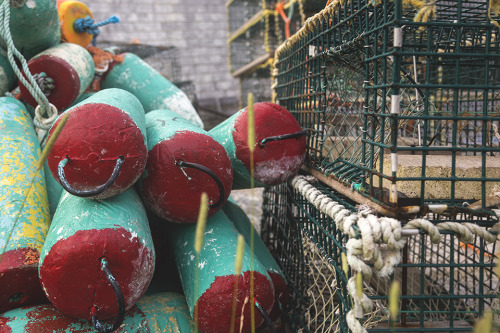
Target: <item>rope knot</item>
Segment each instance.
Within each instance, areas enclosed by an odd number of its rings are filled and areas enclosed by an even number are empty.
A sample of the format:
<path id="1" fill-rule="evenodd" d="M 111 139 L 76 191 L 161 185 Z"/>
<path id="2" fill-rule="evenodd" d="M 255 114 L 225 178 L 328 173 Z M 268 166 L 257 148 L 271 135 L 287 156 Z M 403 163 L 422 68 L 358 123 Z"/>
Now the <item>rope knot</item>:
<path id="1" fill-rule="evenodd" d="M 93 35 L 92 45 L 96 46 L 96 37 L 100 34 L 99 27 L 109 24 L 117 23 L 121 22 L 117 16 L 112 16 L 107 19 L 97 23 L 95 23 L 94 19 L 89 16 L 78 19 L 74 22 L 73 26 L 75 31 L 81 33 L 87 33 Z"/>
<path id="2" fill-rule="evenodd" d="M 33 74 L 33 77 L 45 96 L 49 97 L 52 92 L 55 88 L 53 79 L 47 76 L 48 75 L 44 72 L 40 72 L 42 73 L 37 73 Z"/>

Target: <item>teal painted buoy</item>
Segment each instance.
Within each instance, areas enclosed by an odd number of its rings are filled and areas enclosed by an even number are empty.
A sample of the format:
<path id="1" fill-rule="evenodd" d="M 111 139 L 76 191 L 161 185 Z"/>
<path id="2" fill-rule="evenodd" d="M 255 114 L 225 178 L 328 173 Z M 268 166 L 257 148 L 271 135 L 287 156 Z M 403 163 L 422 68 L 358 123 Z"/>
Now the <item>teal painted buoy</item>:
<path id="1" fill-rule="evenodd" d="M 194 325 L 191 319 L 184 296 L 177 293 L 161 293 L 144 297 L 133 307 L 127 313 L 122 324 L 117 332 L 144 333 L 169 333 L 173 332 L 184 333 L 190 333 L 194 331 Z M 65 316 L 52 305 L 39 305 L 30 307 L 25 307 L 10 311 L 0 315 L 0 332 L 5 333 L 71 333 L 75 332 L 82 333 L 93 333 L 97 331 L 88 321 L 75 319 Z"/>
<path id="2" fill-rule="evenodd" d="M 285 276 L 264 242 L 255 229 L 245 212 L 230 198 L 223 207 L 222 209 L 237 229 L 244 237 L 247 243 L 250 247 L 251 233 L 253 229 L 254 235 L 254 252 L 260 263 L 264 266 L 272 280 L 275 291 L 275 301 L 273 309 L 270 314 L 271 319 L 274 321 L 279 321 L 281 315 L 282 309 L 286 309 L 287 303 L 288 305 L 289 293 Z"/>
<path id="3" fill-rule="evenodd" d="M 113 63 L 112 67 L 102 80 L 101 85 L 102 88 L 120 88 L 128 91 L 135 95 L 141 102 L 147 114 L 151 110 L 165 109 L 173 111 L 197 126 L 203 129 L 203 123 L 186 94 L 158 72 L 137 56 L 131 53 L 125 53 L 123 62 L 119 63 Z"/>
<path id="4" fill-rule="evenodd" d="M 254 152 L 254 174 L 255 186 L 276 185 L 288 181 L 298 172 L 305 158 L 306 146 L 305 132 L 301 128 L 298 122 L 289 111 L 278 105 L 271 103 L 255 103 L 254 108 L 256 146 Z M 227 152 L 232 164 L 234 174 L 233 189 L 241 189 L 250 188 L 250 151 L 248 145 L 248 113 L 246 108 L 241 110 L 208 132 L 223 145 Z"/>
<path id="5" fill-rule="evenodd" d="M 68 43 L 62 43 L 58 45 L 45 50 L 32 58 L 28 63 L 29 71 L 34 75 L 45 73 L 46 77 L 52 79 L 54 83 L 48 84 L 39 84 L 50 102 L 60 111 L 64 110 L 72 104 L 88 87 L 92 82 L 95 70 L 93 58 L 86 49 L 76 44 Z M 37 107 L 37 102 L 24 85 L 20 83 L 21 94 L 24 100 L 33 107 Z"/>
<path id="6" fill-rule="evenodd" d="M 47 162 L 45 162 L 44 169 L 44 174 L 47 192 L 51 218 L 54 216 L 56 209 L 63 191 L 63 187 L 59 184 L 50 171 Z"/>
<path id="7" fill-rule="evenodd" d="M 50 223 L 49 207 L 43 171 L 36 172 L 40 150 L 38 141 L 34 131 L 32 122 L 23 104 L 15 99 L 7 97 L 0 97 L 0 155 L 2 162 L 0 166 L 1 179 L 0 186 L 0 312 L 25 305 L 37 304 L 45 300 L 39 281 L 37 272 L 38 262 L 42 248 Z M 21 210 L 25 195 L 28 195 L 23 209 Z M 31 191 L 28 193 L 32 179 L 34 179 Z"/>
<path id="8" fill-rule="evenodd" d="M 99 199 L 109 198 L 130 188 L 140 176 L 144 170 L 147 159 L 147 141 L 144 111 L 139 101 L 131 94 L 124 90 L 118 89 L 106 89 L 98 92 L 66 111 L 69 115 L 65 126 L 55 143 L 48 157 L 47 161 L 52 174 L 69 192 L 79 196 L 83 196 Z M 49 139 L 60 120 L 60 116 L 49 132 Z"/>
<path id="9" fill-rule="evenodd" d="M 10 92 L 15 86 L 17 82 L 17 77 L 14 72 L 7 58 L 7 54 L 4 49 L 0 49 L 0 95 L 3 96 L 6 92 Z"/>
<path id="10" fill-rule="evenodd" d="M 61 38 L 61 34 L 56 0 L 15 0 L 10 2 L 10 29 L 13 41 L 16 47 L 27 60 L 44 50 L 59 44 Z M 0 38 L 0 47 L 6 49 L 7 47 L 2 38 Z"/>
<path id="11" fill-rule="evenodd" d="M 98 319 L 106 319 L 117 315 L 118 311 L 117 297 L 101 268 L 101 261 L 104 257 L 109 264 L 110 270 L 121 289 L 126 309 L 130 309 L 145 292 L 152 278 L 155 259 L 155 254 L 145 210 L 135 190 L 131 189 L 108 200 L 93 200 L 77 197 L 64 191 L 55 214 L 40 257 L 39 268 L 40 281 L 47 296 L 54 306 L 67 315 L 75 318 L 90 319 L 92 309 L 97 309 Z"/>
<path id="12" fill-rule="evenodd" d="M 231 163 L 223 147 L 212 138 L 207 132 L 191 123 L 173 111 L 165 110 L 156 110 L 146 114 L 146 123 L 148 139 L 148 159 L 146 168 L 139 182 L 139 191 L 145 203 L 155 214 L 170 221 L 180 223 L 195 223 L 197 218 L 201 194 L 206 191 L 210 202 L 209 215 L 213 215 L 222 205 L 226 200 L 231 190 L 232 182 L 232 174 Z"/>
<path id="13" fill-rule="evenodd" d="M 196 225 L 173 225 L 169 237 L 174 253 L 182 284 L 191 315 L 196 305 L 198 309 L 198 326 L 201 333 L 230 332 L 235 276 L 234 266 L 236 255 L 238 233 L 233 224 L 223 212 L 219 211 L 215 215 L 208 219 L 199 261 L 198 293 L 195 294 L 195 284 L 196 256 L 194 248 Z M 250 318 L 250 306 L 254 306 L 254 301 L 248 299 L 250 294 L 250 276 L 251 264 L 249 247 L 245 245 L 242 266 L 242 273 L 238 278 L 238 291 L 236 297 L 236 311 L 235 332 L 247 332 L 251 331 Z M 256 300 L 267 312 L 271 311 L 274 301 L 274 289 L 270 278 L 266 270 L 255 256 L 253 261 L 254 293 Z M 255 323 L 256 327 L 263 323 L 263 317 L 255 310 Z M 242 330 L 240 331 L 240 322 L 242 322 Z"/>

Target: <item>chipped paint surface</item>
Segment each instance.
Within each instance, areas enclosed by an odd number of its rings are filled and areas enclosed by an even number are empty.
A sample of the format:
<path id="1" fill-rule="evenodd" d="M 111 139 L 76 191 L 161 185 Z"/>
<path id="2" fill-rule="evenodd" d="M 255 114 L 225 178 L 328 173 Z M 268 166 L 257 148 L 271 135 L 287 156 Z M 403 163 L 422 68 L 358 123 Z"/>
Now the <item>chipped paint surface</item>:
<path id="1" fill-rule="evenodd" d="M 269 142 L 263 148 L 258 145 L 263 139 L 273 136 L 295 133 L 302 130 L 296 119 L 284 108 L 272 103 L 256 103 L 254 107 L 255 115 L 255 132 L 257 145 L 254 151 L 254 169 L 255 186 L 276 185 L 292 178 L 299 170 L 305 158 L 306 144 L 305 136 L 300 138 Z M 248 129 L 247 112 L 246 107 L 208 132 L 224 146 L 232 162 L 234 173 L 233 189 L 250 188 L 250 151 L 248 145 Z"/>
<path id="2" fill-rule="evenodd" d="M 169 235 L 174 249 L 174 254 L 189 308 L 190 312 L 193 313 L 194 307 L 201 298 L 202 302 L 199 306 L 199 321 L 204 324 L 200 331 L 207 332 L 222 332 L 229 331 L 232 302 L 232 293 L 234 286 L 234 265 L 236 254 L 238 232 L 227 216 L 220 211 L 207 220 L 207 227 L 204 237 L 204 242 L 200 255 L 198 295 L 194 294 L 195 269 L 196 263 L 194 248 L 194 236 L 197 225 L 178 225 L 172 226 L 172 231 Z M 267 310 L 271 310 L 274 302 L 274 290 L 270 278 L 262 264 L 254 258 L 255 294 Z M 239 278 L 238 308 L 237 313 L 241 315 L 241 309 L 249 291 L 250 249 L 246 244 L 245 246 L 242 267 L 243 276 Z M 246 322 L 244 331 L 248 331 L 250 322 Z M 257 325 L 262 322 L 262 318 L 256 318 Z M 245 312 L 245 316 L 248 320 L 249 313 Z"/>
<path id="3" fill-rule="evenodd" d="M 86 318 L 90 307 L 95 304 L 99 307 L 99 315 L 103 318 L 114 316 L 117 310 L 116 297 L 100 268 L 100 258 L 104 256 L 108 259 L 110 269 L 121 286 L 125 299 L 127 309 L 131 307 L 145 292 L 153 274 L 155 255 L 145 210 L 140 199 L 132 188 L 122 194 L 106 200 L 91 200 L 73 196 L 64 191 L 40 257 L 39 272 L 42 285 L 51 302 L 63 312 L 73 317 Z"/>
<path id="4" fill-rule="evenodd" d="M 150 333 L 173 332 L 187 333 L 194 331 L 194 327 L 187 309 L 186 301 L 182 295 L 175 293 L 162 293 L 142 298 L 126 315 L 122 324 L 114 333 Z M 71 333 L 93 333 L 97 331 L 88 320 L 81 320 L 75 319 L 65 316 L 59 311 L 51 305 L 39 305 L 37 306 L 20 308 L 15 310 L 10 311 L 0 316 L 0 332 L 5 333 L 15 332 L 34 333 L 46 332 Z"/>
<path id="5" fill-rule="evenodd" d="M 0 153 L 2 161 L 0 168 L 1 175 L 0 182 L 0 206 L 2 210 L 0 217 L 0 254 L 5 250 L 0 262 L 0 313 L 17 306 L 32 304 L 43 300 L 43 294 L 37 276 L 37 263 L 50 223 L 49 209 L 43 172 L 36 172 L 40 151 L 35 133 L 30 119 L 23 105 L 14 98 L 0 97 Z M 24 296 L 15 302 L 9 302 L 10 297 L 17 293 Z M 29 184 L 34 177 L 33 187 L 28 195 Z M 23 200 L 28 194 L 25 206 L 21 211 Z M 17 214 L 20 216 L 15 224 Z"/>
<path id="6" fill-rule="evenodd" d="M 254 236 L 254 252 L 259 261 L 264 266 L 272 280 L 275 290 L 275 302 L 273 310 L 271 313 L 273 320 L 277 320 L 281 314 L 280 308 L 284 308 L 288 302 L 289 294 L 285 276 L 264 242 L 255 229 L 245 212 L 230 198 L 223 207 L 222 209 L 237 229 L 244 237 L 247 244 L 250 244 L 251 235 L 251 231 L 253 228 Z"/>
<path id="7" fill-rule="evenodd" d="M 40 151 L 35 133 L 30 119 L 21 103 L 12 98 L 2 97 L 0 101 L 0 152 L 2 159 L 0 170 L 2 176 L 0 180 L 0 204 L 2 211 L 0 218 L 0 252 L 7 243 L 6 251 L 22 248 L 30 248 L 41 251 L 50 222 L 47 196 L 44 177 L 42 172 L 36 173 L 37 162 Z M 30 181 L 34 176 L 35 180 L 31 191 L 30 191 L 24 208 L 21 212 L 19 219 L 10 239 L 8 237 L 13 226 L 15 217 L 20 209 L 24 198 L 30 185 Z"/>
<path id="8" fill-rule="evenodd" d="M 203 123 L 186 94 L 185 93 L 136 55 L 129 53 L 125 53 L 123 62 L 119 64 L 115 64 L 103 79 L 101 86 L 104 88 L 119 88 L 127 90 L 137 96 L 147 113 L 153 110 L 162 109 L 167 109 L 175 112 L 197 126 L 203 129 Z"/>
<path id="9" fill-rule="evenodd" d="M 21 51 L 25 58 L 29 59 L 38 53 L 46 49 L 59 44 L 61 36 L 59 24 L 58 14 L 56 1 L 50 0 L 29 0 L 24 3 L 24 5 L 18 8 L 11 8 L 10 13 L 10 27 L 13 40 L 17 49 Z M 5 42 L 0 38 L 0 47 L 6 49 Z"/>
<path id="10" fill-rule="evenodd" d="M 65 172 L 68 182 L 75 188 L 79 190 L 91 190 L 103 184 L 109 179 L 116 164 L 117 159 L 122 155 L 125 159 L 119 174 L 115 182 L 104 192 L 92 197 L 100 199 L 107 198 L 120 193 L 131 187 L 141 175 L 145 167 L 147 159 L 147 142 L 144 111 L 139 101 L 129 92 L 119 89 L 107 89 L 98 92 L 65 112 L 69 113 L 68 121 L 53 147 L 47 161 L 54 178 L 58 177 L 57 172 L 59 162 L 68 156 L 70 161 L 65 168 Z M 58 118 L 50 130 L 51 135 L 62 117 Z"/>
<path id="11" fill-rule="evenodd" d="M 188 167 L 179 167 L 176 163 L 180 161 L 195 163 L 202 165 L 210 169 L 220 178 L 225 191 L 223 201 L 229 196 L 232 184 L 232 172 L 231 163 L 223 147 L 204 131 L 172 111 L 164 110 L 156 110 L 146 114 L 148 141 L 148 160 L 146 169 L 139 183 L 139 191 L 147 206 L 159 216 L 174 222 L 183 223 L 195 223 L 197 219 L 201 193 L 207 192 L 210 204 L 219 201 L 220 194 L 217 184 L 211 177 L 204 172 Z M 213 215 L 218 209 L 209 208 L 209 215 Z"/>

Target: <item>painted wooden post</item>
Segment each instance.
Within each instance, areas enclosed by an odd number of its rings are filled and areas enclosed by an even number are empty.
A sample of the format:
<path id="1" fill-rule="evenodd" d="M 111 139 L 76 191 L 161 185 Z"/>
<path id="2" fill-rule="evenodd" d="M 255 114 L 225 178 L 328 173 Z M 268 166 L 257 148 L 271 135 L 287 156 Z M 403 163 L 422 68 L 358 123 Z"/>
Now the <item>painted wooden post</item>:
<path id="1" fill-rule="evenodd" d="M 169 235 L 189 309 L 192 315 L 195 305 L 198 309 L 198 326 L 201 332 L 230 332 L 235 276 L 234 272 L 238 233 L 233 224 L 223 212 L 219 211 L 215 215 L 208 219 L 205 233 L 203 246 L 200 255 L 199 270 L 198 293 L 195 295 L 195 270 L 196 263 L 194 245 L 196 225 L 174 225 Z M 250 295 L 250 248 L 245 245 L 242 267 L 242 273 L 238 278 L 238 290 L 236 298 L 236 313 L 235 332 L 240 332 L 240 321 L 243 316 L 243 326 L 242 332 L 250 332 L 250 308 L 254 303 L 248 299 Z M 253 263 L 254 271 L 254 294 L 259 303 L 269 312 L 273 308 L 274 298 L 274 290 L 271 279 L 256 256 Z M 264 320 L 257 311 L 255 311 L 255 322 L 257 328 Z"/>
<path id="2" fill-rule="evenodd" d="M 15 86 L 17 82 L 17 78 L 7 58 L 7 54 L 4 49 L 0 49 L 0 95 L 4 96 L 6 92 L 10 92 Z"/>
<path id="3" fill-rule="evenodd" d="M 141 101 L 146 113 L 153 110 L 162 109 L 172 110 L 200 128 L 203 128 L 203 123 L 186 94 L 139 57 L 131 53 L 125 53 L 123 62 L 119 63 L 113 63 L 112 67 L 102 80 L 101 85 L 102 88 L 119 88 L 124 89 L 132 93 Z"/>
<path id="4" fill-rule="evenodd" d="M 285 182 L 293 177 L 299 170 L 305 158 L 306 141 L 299 123 L 284 107 L 271 103 L 258 103 L 254 104 L 256 145 L 254 152 L 254 170 L 255 186 L 274 185 Z M 239 189 L 250 188 L 250 155 L 248 145 L 248 128 L 247 108 L 241 110 L 208 132 L 224 146 L 231 160 L 234 174 L 233 189 Z M 280 139 L 275 141 L 269 140 L 269 138 L 290 134 L 298 134 L 297 138 Z"/>
<path id="5" fill-rule="evenodd" d="M 142 298 L 126 315 L 123 324 L 116 332 L 147 333 L 155 332 L 156 333 L 169 332 L 190 333 L 194 331 L 194 325 L 191 319 L 184 296 L 177 293 L 161 293 Z M 46 332 L 69 333 L 77 332 L 82 333 L 93 333 L 97 331 L 88 321 L 71 318 L 64 315 L 51 305 L 37 305 L 39 306 L 25 307 L 7 312 L 0 316 L 0 332 L 5 333 L 35 333 Z"/>
<path id="6" fill-rule="evenodd" d="M 237 229 L 244 237 L 247 243 L 250 247 L 251 231 L 252 229 L 254 233 L 254 252 L 259 261 L 260 261 L 267 271 L 272 280 L 275 290 L 275 301 L 273 309 L 270 314 L 271 319 L 274 321 L 279 321 L 281 314 L 281 309 L 286 309 L 287 303 L 288 305 L 289 293 L 285 276 L 264 242 L 260 237 L 245 212 L 230 198 L 223 207 L 222 209 Z"/>
<path id="7" fill-rule="evenodd" d="M 61 35 L 59 24 L 56 0 L 18 0 L 14 1 L 10 1 L 10 30 L 14 44 L 27 60 L 40 52 L 56 45 L 60 43 Z M 7 47 L 2 38 L 0 38 L 0 47 L 6 49 Z"/>
<path id="8" fill-rule="evenodd" d="M 99 188 L 108 181 L 116 169 L 118 164 L 122 163 L 117 177 L 113 184 L 101 193 L 91 195 L 74 193 L 78 195 L 101 199 L 110 197 L 126 190 L 133 185 L 143 172 L 147 161 L 147 143 L 144 111 L 139 101 L 132 94 L 120 89 L 107 89 L 98 92 L 66 111 L 70 115 L 67 122 L 51 151 L 48 158 L 48 164 L 53 176 L 63 185 L 58 169 L 62 161 L 68 160 L 64 168 L 64 173 L 68 183 L 75 189 L 79 191 L 92 191 Z M 52 127 L 49 133 L 49 137 L 57 126 L 60 117 Z"/>
<path id="9" fill-rule="evenodd" d="M 31 120 L 23 104 L 15 99 L 6 97 L 0 97 L 0 154 L 2 162 L 0 166 L 1 177 L 0 190 L 0 312 L 25 305 L 36 304 L 44 301 L 45 297 L 39 283 L 37 270 L 40 254 L 50 223 L 49 207 L 43 172 L 36 172 L 40 150 L 38 141 Z M 34 177 L 33 186 L 29 194 L 27 192 Z M 21 207 L 26 195 L 28 195 L 23 209 Z M 16 223 L 18 212 L 19 216 Z"/>
<path id="10" fill-rule="evenodd" d="M 126 310 L 131 308 L 145 292 L 153 274 L 155 254 L 145 210 L 135 190 L 131 189 L 108 200 L 91 200 L 75 196 L 65 192 L 62 196 L 55 214 L 40 257 L 39 268 L 40 281 L 47 296 L 53 305 L 68 316 L 84 319 L 90 319 L 90 309 L 94 307 L 98 308 L 98 319 L 106 319 L 117 315 L 118 308 L 115 293 L 100 268 L 100 261 L 104 256 L 109 263 L 110 269 L 121 288 L 125 301 Z"/>
<path id="11" fill-rule="evenodd" d="M 68 0 L 66 1 L 58 1 L 57 5 L 61 32 L 61 37 L 64 41 L 77 44 L 83 47 L 87 47 L 91 42 L 93 38 L 93 35 L 85 32 L 79 32 L 75 30 L 74 25 L 75 21 L 79 19 L 83 19 L 87 17 L 94 18 L 89 8 L 84 3 L 77 1 Z"/>
<path id="12" fill-rule="evenodd" d="M 59 111 L 66 109 L 77 98 L 84 92 L 91 83 L 94 77 L 95 68 L 93 59 L 88 51 L 79 45 L 71 43 L 61 43 L 61 44 L 45 50 L 32 58 L 28 63 L 28 68 L 32 74 L 44 73 L 53 80 L 54 89 L 47 89 L 48 99 Z M 37 102 L 22 83 L 20 83 L 21 94 L 24 100 L 33 107 L 37 107 Z"/>
<path id="13" fill-rule="evenodd" d="M 170 221 L 180 223 L 196 223 L 202 192 L 207 192 L 211 204 L 208 215 L 213 215 L 227 199 L 231 190 L 232 182 L 232 172 L 231 163 L 223 147 L 204 131 L 172 111 L 164 110 L 156 110 L 146 114 L 146 123 L 148 139 L 148 162 L 144 173 L 139 182 L 139 191 L 146 205 L 159 216 Z M 210 170 L 202 171 L 189 165 L 194 163 Z"/>

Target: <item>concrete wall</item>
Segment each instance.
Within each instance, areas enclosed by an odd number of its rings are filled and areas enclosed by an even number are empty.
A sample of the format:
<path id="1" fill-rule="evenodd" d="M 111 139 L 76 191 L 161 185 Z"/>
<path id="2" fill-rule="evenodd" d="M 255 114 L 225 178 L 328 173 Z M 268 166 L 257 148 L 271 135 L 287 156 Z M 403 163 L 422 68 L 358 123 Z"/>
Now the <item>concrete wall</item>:
<path id="1" fill-rule="evenodd" d="M 227 26 L 225 0 L 83 0 L 93 14 L 96 21 L 103 20 L 114 14 L 120 17 L 121 23 L 102 27 L 98 42 L 99 46 L 99 40 L 123 42 L 136 42 L 158 46 L 174 46 L 178 48 L 179 54 L 178 62 L 181 66 L 182 80 L 188 80 L 194 83 L 198 100 L 201 106 L 219 111 L 232 113 L 237 104 L 238 92 L 238 81 L 230 75 L 227 63 Z"/>

